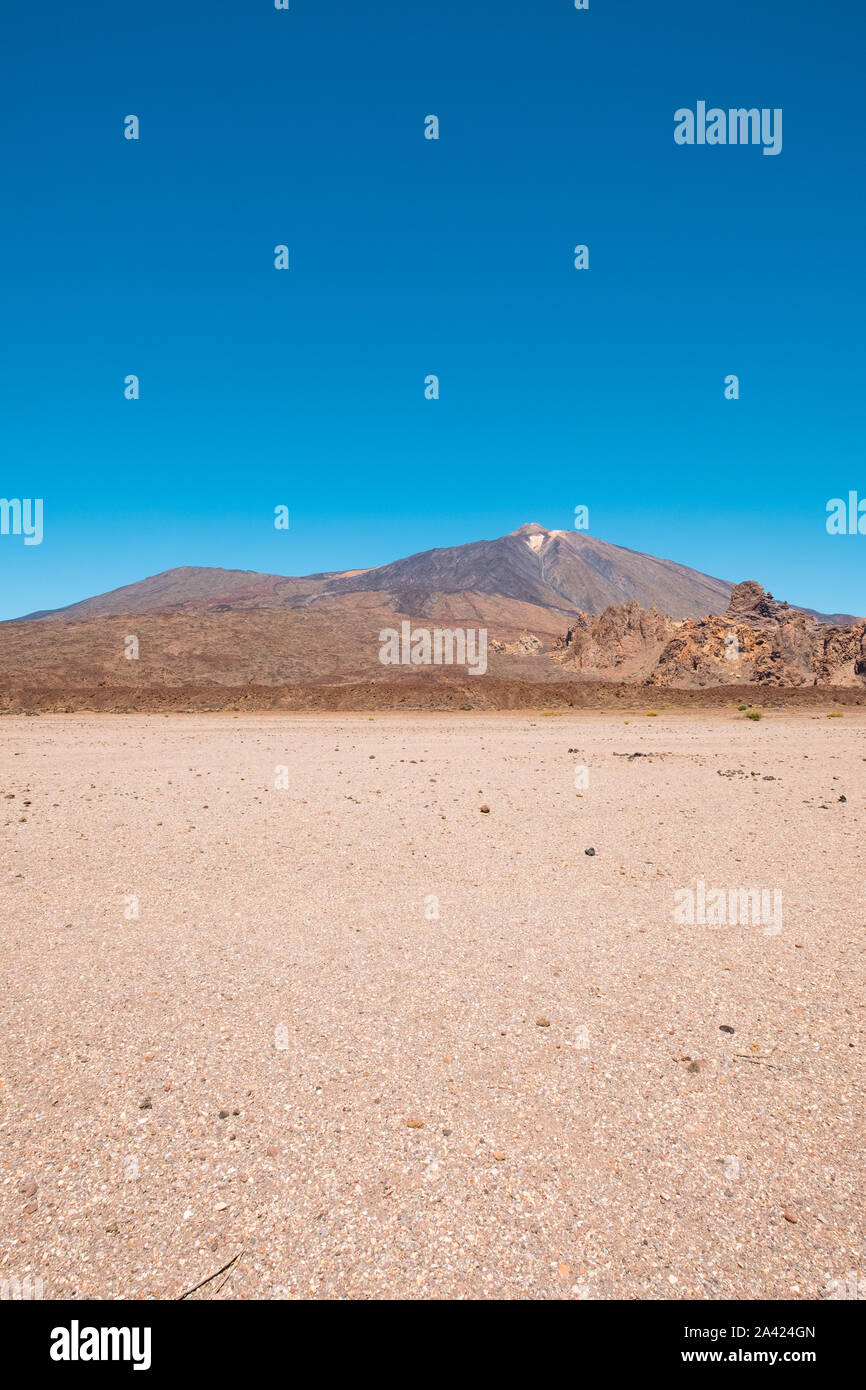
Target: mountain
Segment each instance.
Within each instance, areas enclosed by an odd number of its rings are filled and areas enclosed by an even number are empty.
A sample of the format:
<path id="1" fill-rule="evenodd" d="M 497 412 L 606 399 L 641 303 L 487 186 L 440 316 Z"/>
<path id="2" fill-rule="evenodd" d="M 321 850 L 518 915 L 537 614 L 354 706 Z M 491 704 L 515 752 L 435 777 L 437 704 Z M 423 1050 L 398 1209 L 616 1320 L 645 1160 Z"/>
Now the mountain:
<path id="1" fill-rule="evenodd" d="M 422 606 L 436 595 L 463 592 L 493 594 L 565 613 L 601 613 L 606 607 L 631 600 L 678 618 L 702 616 L 727 602 L 732 585 L 672 562 L 622 548 L 577 531 L 547 530 L 536 523 L 527 523 L 503 538 L 425 552 L 349 577 L 334 578 L 328 585 L 333 593 L 385 590 L 400 607 Z"/>
<path id="2" fill-rule="evenodd" d="M 362 593 L 382 594 L 398 610 L 420 614 L 431 612 L 445 595 L 487 596 L 545 609 L 557 615 L 600 614 L 607 606 L 633 601 L 674 618 L 698 617 L 725 608 L 733 585 L 670 561 L 635 552 L 575 531 L 549 530 L 530 522 L 504 537 L 423 552 L 379 567 L 294 578 L 245 571 L 187 567 L 178 568 L 60 609 L 30 614 L 18 621 L 62 617 L 76 619 L 161 611 L 180 607 L 297 608 L 324 599 Z"/>
<path id="3" fill-rule="evenodd" d="M 512 709 L 538 700 L 541 688 L 571 704 L 593 685 L 609 690 L 614 683 L 690 691 L 729 687 L 795 689 L 866 690 L 866 624 L 853 618 L 837 623 L 776 600 L 752 580 L 735 586 L 669 561 L 641 554 L 575 532 L 551 531 L 531 522 L 498 539 L 432 550 L 379 567 L 294 578 L 248 571 L 181 567 L 58 610 L 0 624 L 0 711 L 35 709 L 93 709 L 226 708 L 385 707 L 450 698 Z M 459 666 L 391 666 L 380 661 L 382 629 L 399 629 L 406 619 L 417 627 L 482 628 L 488 633 L 488 671 L 474 680 Z"/>

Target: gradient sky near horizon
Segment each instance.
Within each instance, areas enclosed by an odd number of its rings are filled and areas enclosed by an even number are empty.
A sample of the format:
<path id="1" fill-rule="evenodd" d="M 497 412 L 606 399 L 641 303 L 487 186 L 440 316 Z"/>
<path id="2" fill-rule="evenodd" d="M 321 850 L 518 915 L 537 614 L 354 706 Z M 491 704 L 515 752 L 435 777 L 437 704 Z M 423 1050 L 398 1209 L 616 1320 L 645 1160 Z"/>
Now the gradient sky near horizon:
<path id="1" fill-rule="evenodd" d="M 577 503 L 589 505 L 592 534 L 732 580 L 756 577 L 778 597 L 831 612 L 866 613 L 866 536 L 827 536 L 825 503 L 854 489 L 866 498 L 864 168 L 864 9 L 845 0 L 734 0 L 718 6 L 599 0 L 576 12 L 572 0 L 294 1 L 285 13 L 268 0 L 167 0 L 71 4 L 50 0 L 5 14 L 2 101 L 5 199 L 1 497 L 44 498 L 45 540 L 37 547 L 0 535 L 0 619 L 63 605 L 178 565 L 213 565 L 289 574 L 377 565 L 416 551 L 504 534 L 526 521 L 568 529 Z M 697 104 L 783 108 L 783 153 L 771 158 L 752 147 L 677 147 L 674 110 Z M 573 269 L 575 244 L 590 245 L 590 271 Z M 139 115 L 141 140 L 123 139 L 123 118 Z M 290 246 L 291 270 L 274 270 L 276 244 Z M 424 140 L 424 116 L 440 117 L 440 141 Z M 141 400 L 123 399 L 127 374 L 140 376 Z M 290 531 L 274 531 L 276 505 L 290 507 Z M 427 374 L 440 376 L 441 399 L 424 400 Z M 741 399 L 724 400 L 727 374 L 740 376 Z"/>

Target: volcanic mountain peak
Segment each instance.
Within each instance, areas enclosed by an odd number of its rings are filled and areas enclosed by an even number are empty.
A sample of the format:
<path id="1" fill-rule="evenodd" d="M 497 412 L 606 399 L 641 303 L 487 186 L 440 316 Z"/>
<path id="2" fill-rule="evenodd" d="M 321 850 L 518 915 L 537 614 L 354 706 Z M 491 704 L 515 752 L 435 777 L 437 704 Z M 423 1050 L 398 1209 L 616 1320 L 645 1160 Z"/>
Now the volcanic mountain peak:
<path id="1" fill-rule="evenodd" d="M 388 594 L 394 603 L 406 611 L 423 612 L 444 595 L 495 595 L 502 599 L 544 608 L 547 612 L 571 616 L 580 611 L 597 615 L 607 607 L 632 600 L 676 618 L 697 617 L 725 610 L 732 585 L 670 561 L 628 550 L 578 531 L 552 530 L 530 521 L 503 537 L 461 545 L 434 549 L 377 567 L 356 577 L 329 579 L 328 594 L 342 594 L 364 590 Z"/>
<path id="2" fill-rule="evenodd" d="M 293 608 L 356 595 L 382 595 L 400 611 L 424 614 L 447 596 L 473 596 L 473 602 L 494 596 L 500 615 L 508 605 L 529 605 L 550 615 L 600 614 L 607 606 L 633 601 L 673 618 L 699 617 L 725 610 L 732 585 L 672 562 L 628 550 L 581 532 L 547 528 L 530 521 L 503 537 L 430 550 L 368 569 L 356 568 L 292 578 L 237 570 L 182 566 L 53 612 L 76 619 L 179 608 Z M 51 613 L 41 612 L 27 616 L 42 619 Z"/>
<path id="3" fill-rule="evenodd" d="M 550 540 L 560 538 L 568 538 L 570 533 L 562 530 L 549 530 L 535 522 L 525 523 L 509 535 L 522 539 L 535 552 L 542 550 Z"/>
<path id="4" fill-rule="evenodd" d="M 317 573 L 300 579 L 244 570 L 181 566 L 62 609 L 27 615 L 32 619 L 60 616 L 75 620 L 174 610 L 205 612 L 266 609 L 317 610 L 335 604 L 367 608 L 380 603 L 406 614 L 429 615 L 444 609 L 451 618 L 461 608 L 477 619 L 545 630 L 567 626 L 578 614 L 599 615 L 612 606 L 634 603 L 675 620 L 725 613 L 733 585 L 671 561 L 620 547 L 579 530 L 549 529 L 532 520 L 499 538 L 428 550 L 380 566 Z M 758 603 L 749 592 L 737 595 L 738 604 Z"/>

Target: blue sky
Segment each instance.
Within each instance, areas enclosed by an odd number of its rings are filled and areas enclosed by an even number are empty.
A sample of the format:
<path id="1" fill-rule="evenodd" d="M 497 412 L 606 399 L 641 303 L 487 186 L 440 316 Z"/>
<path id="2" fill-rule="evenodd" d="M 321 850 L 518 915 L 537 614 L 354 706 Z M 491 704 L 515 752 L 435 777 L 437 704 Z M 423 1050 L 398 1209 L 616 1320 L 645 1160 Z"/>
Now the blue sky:
<path id="1" fill-rule="evenodd" d="M 569 0 L 295 1 L 282 13 L 268 0 L 76 4 L 50 0 L 6 15 L 3 72 L 5 329 L 0 379 L 3 432 L 0 497 L 44 498 L 45 538 L 39 547 L 0 535 L 0 618 L 60 605 L 184 563 L 292 573 L 375 565 L 421 549 L 503 534 L 528 520 L 563 529 L 586 503 L 595 535 L 733 580 L 756 577 L 778 596 L 830 611 L 866 612 L 866 538 L 825 534 L 826 500 L 866 486 L 863 386 L 866 382 L 862 61 L 866 18 L 849 0 L 734 0 L 723 6 L 596 0 L 582 13 Z M 784 145 L 778 158 L 751 147 L 677 147 L 673 139 L 675 109 L 708 105 L 783 108 Z M 573 269 L 574 244 L 589 244 L 590 271 Z M 141 140 L 123 139 L 123 118 L 140 116 Z M 276 244 L 290 246 L 291 270 L 273 269 Z M 290 507 L 290 531 L 273 530 L 275 505 Z M 425 115 L 441 118 L 439 142 L 423 139 Z M 126 374 L 140 376 L 141 400 L 124 400 Z M 740 376 L 740 400 L 723 399 L 727 374 Z M 423 398 L 428 373 L 441 380 L 439 401 Z"/>

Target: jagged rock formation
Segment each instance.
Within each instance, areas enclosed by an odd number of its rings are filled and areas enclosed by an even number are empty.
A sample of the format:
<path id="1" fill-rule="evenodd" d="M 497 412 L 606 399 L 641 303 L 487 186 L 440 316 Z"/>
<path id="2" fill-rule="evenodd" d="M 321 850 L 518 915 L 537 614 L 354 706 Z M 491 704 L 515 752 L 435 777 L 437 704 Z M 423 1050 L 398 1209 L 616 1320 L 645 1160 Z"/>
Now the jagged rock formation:
<path id="1" fill-rule="evenodd" d="M 829 625 L 772 597 L 754 580 L 735 585 L 724 615 L 678 622 L 633 603 L 607 608 L 597 620 L 583 614 L 554 646 L 551 656 L 564 670 L 596 679 L 642 681 L 651 686 L 695 688 L 753 684 L 790 687 L 866 685 L 866 624 Z"/>
<path id="2" fill-rule="evenodd" d="M 656 667 L 660 657 L 678 624 L 660 613 L 656 608 L 643 609 L 634 601 L 622 605 L 607 607 L 596 621 L 582 614 L 555 647 L 551 657 L 563 667 L 597 679 L 630 680 L 639 681 L 647 679 Z"/>
<path id="3" fill-rule="evenodd" d="M 684 622 L 666 646 L 648 683 L 663 686 L 771 685 L 793 687 L 813 685 L 844 686 L 866 684 L 866 624 L 843 626 L 822 624 L 812 616 L 775 599 L 756 582 L 748 581 L 735 586 L 724 616 Z"/>

